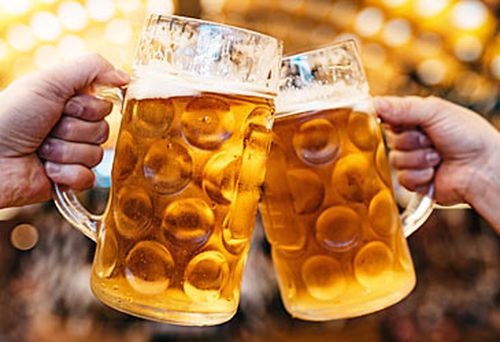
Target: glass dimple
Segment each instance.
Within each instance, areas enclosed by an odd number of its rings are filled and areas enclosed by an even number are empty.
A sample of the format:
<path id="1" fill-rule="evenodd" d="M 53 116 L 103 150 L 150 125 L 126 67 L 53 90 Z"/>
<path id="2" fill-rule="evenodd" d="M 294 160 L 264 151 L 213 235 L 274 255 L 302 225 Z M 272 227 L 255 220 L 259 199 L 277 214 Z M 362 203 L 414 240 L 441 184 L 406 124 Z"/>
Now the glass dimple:
<path id="1" fill-rule="evenodd" d="M 113 169 L 117 179 L 120 180 L 124 180 L 128 178 L 133 172 L 136 166 L 138 160 L 137 149 L 137 144 L 135 140 L 131 134 L 126 131 L 122 131 L 120 138 L 120 142 L 116 148 L 116 157 L 123 161 L 122 163 Z"/>
<path id="2" fill-rule="evenodd" d="M 227 282 L 229 275 L 229 268 L 228 263 L 223 254 L 217 251 L 208 251 L 197 255 L 190 261 L 186 268 L 184 288 L 185 293 L 192 299 L 195 301 L 199 301 L 212 302 L 220 298 L 222 292 Z"/>
<path id="3" fill-rule="evenodd" d="M 219 148 L 224 142 L 230 138 L 234 130 L 235 122 L 231 107 L 228 103 L 216 98 L 205 97 L 203 98 L 196 98 L 189 103 L 181 118 L 182 128 L 184 135 L 190 144 L 201 149 L 212 150 Z"/>
<path id="4" fill-rule="evenodd" d="M 146 103 L 141 103 L 134 101 L 132 105 L 132 119 L 134 123 L 134 131 L 138 136 L 150 138 L 153 137 L 160 137 L 168 131 L 171 125 L 175 115 L 174 107 L 171 101 L 167 99 L 156 99 Z"/>
<path id="5" fill-rule="evenodd" d="M 130 239 L 142 236 L 150 226 L 153 214 L 153 209 L 151 199 L 147 193 L 140 188 L 128 187 L 123 187 L 118 194 L 116 207 L 113 213 L 117 229 L 120 235 Z"/>
<path id="6" fill-rule="evenodd" d="M 143 168 L 144 177 L 148 180 L 155 191 L 162 194 L 171 194 L 179 192 L 187 186 L 191 180 L 193 166 L 191 156 L 188 150 L 180 144 L 170 141 L 160 140 L 151 145 L 144 159 Z"/>
<path id="7" fill-rule="evenodd" d="M 299 129 L 293 136 L 293 143 L 297 156 L 307 164 L 319 165 L 331 162 L 338 156 L 339 148 L 339 139 L 337 130 L 327 119 L 312 119 L 301 125 Z"/>
<path id="8" fill-rule="evenodd" d="M 389 248 L 382 242 L 378 241 L 374 241 L 365 245 L 359 250 L 354 259 L 354 271 L 357 281 L 366 288 L 376 290 L 383 290 L 384 287 L 389 286 L 393 279 L 393 254 Z"/>
<path id="9" fill-rule="evenodd" d="M 310 170 L 304 169 L 295 169 L 287 172 L 286 175 L 292 199 L 292 203 L 295 211 L 298 214 L 306 214 L 314 212 L 321 206 L 324 198 L 324 187 L 322 181 L 319 176 Z"/>
<path id="10" fill-rule="evenodd" d="M 384 189 L 377 194 L 371 201 L 369 207 L 369 219 L 374 230 L 379 234 L 383 236 L 391 236 L 395 233 L 398 226 L 399 214 L 395 203 L 388 189 Z"/>
<path id="11" fill-rule="evenodd" d="M 346 287 L 346 283 L 340 263 L 332 258 L 321 255 L 316 256 L 312 256 L 304 262 L 302 269 L 302 277 L 309 294 L 313 297 L 319 300 L 326 301 L 331 300 L 340 296 Z"/>
<path id="12" fill-rule="evenodd" d="M 158 294 L 166 290 L 170 283 L 173 274 L 174 262 L 170 253 L 166 247 L 159 243 L 154 241 L 145 240 L 137 243 L 129 252 L 125 260 L 125 274 L 129 284 L 136 291 L 148 295 Z"/>
<path id="13" fill-rule="evenodd" d="M 222 152 L 215 155 L 208 161 L 204 167 L 203 172 L 202 186 L 206 194 L 213 200 L 220 204 L 229 204 L 234 197 L 236 188 L 235 190 L 236 175 L 238 171 L 239 157 L 233 153 L 229 152 Z"/>
<path id="14" fill-rule="evenodd" d="M 362 202 L 365 196 L 365 185 L 369 180 L 371 167 L 369 162 L 364 155 L 358 153 L 354 154 L 349 154 L 338 161 L 335 166 L 332 176 L 332 182 L 336 191 L 345 199 L 352 201 Z"/>
<path id="15" fill-rule="evenodd" d="M 356 246 L 360 241 L 362 230 L 362 221 L 358 214 L 353 210 L 347 207 L 338 206 L 329 208 L 322 212 L 316 223 L 316 231 L 315 233 L 316 239 L 325 249 L 337 252 L 345 252 L 350 250 Z"/>
<path id="16" fill-rule="evenodd" d="M 374 149 L 378 142 L 378 138 L 376 129 L 376 124 L 372 116 L 367 113 L 357 112 L 352 112 L 349 117 L 347 128 L 348 135 L 350 139 L 359 149 L 369 151 Z"/>
<path id="17" fill-rule="evenodd" d="M 166 235 L 176 244 L 189 244 L 192 248 L 204 244 L 212 233 L 214 226 L 214 214 L 208 205 L 202 199 L 194 198 L 182 199 L 173 202 L 166 208 L 163 220 L 162 227 Z"/>

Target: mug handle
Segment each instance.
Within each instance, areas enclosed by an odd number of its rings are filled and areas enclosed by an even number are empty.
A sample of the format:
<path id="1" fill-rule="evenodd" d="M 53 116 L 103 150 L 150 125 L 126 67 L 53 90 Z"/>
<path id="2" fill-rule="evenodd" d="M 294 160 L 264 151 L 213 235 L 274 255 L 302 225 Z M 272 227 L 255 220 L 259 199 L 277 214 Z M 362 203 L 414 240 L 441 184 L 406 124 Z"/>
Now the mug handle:
<path id="1" fill-rule="evenodd" d="M 70 224 L 81 232 L 86 236 L 95 242 L 97 241 L 98 224 L 102 219 L 102 215 L 96 215 L 91 213 L 82 205 L 73 191 L 69 189 L 65 189 L 57 184 L 53 184 L 54 192 L 54 202 L 57 208 L 62 215 Z M 109 101 L 121 108 L 123 101 L 124 90 L 121 88 L 113 88 L 101 86 L 95 86 L 94 91 L 94 95 L 98 98 Z"/>
<path id="2" fill-rule="evenodd" d="M 434 186 L 432 182 L 426 194 L 414 193 L 411 196 L 407 206 L 401 215 L 401 220 L 405 237 L 408 237 L 421 227 L 421 225 L 425 222 L 432 212 L 434 208 Z"/>

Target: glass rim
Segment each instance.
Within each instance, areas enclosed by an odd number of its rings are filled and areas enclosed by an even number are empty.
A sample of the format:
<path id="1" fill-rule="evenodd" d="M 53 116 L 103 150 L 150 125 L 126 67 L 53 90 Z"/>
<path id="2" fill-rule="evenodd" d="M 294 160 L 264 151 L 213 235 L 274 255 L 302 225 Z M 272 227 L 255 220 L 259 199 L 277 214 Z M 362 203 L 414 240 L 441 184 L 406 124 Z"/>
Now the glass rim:
<path id="1" fill-rule="evenodd" d="M 273 36 L 252 30 L 244 28 L 238 26 L 230 25 L 213 21 L 202 19 L 184 16 L 169 14 L 160 14 L 152 13 L 148 15 L 147 20 L 146 20 L 148 24 L 155 20 L 158 22 L 164 21 L 167 22 L 176 20 L 187 23 L 206 24 L 215 26 L 243 33 L 276 42 L 277 46 L 283 46 L 283 41 Z"/>
<path id="2" fill-rule="evenodd" d="M 356 40 L 352 38 L 347 39 L 343 40 L 328 44 L 328 45 L 311 50 L 308 50 L 287 55 L 282 57 L 282 62 L 289 61 L 293 59 L 300 58 L 315 56 L 327 51 L 337 49 L 343 46 L 347 46 L 351 48 L 359 55 L 359 48 L 358 44 Z"/>

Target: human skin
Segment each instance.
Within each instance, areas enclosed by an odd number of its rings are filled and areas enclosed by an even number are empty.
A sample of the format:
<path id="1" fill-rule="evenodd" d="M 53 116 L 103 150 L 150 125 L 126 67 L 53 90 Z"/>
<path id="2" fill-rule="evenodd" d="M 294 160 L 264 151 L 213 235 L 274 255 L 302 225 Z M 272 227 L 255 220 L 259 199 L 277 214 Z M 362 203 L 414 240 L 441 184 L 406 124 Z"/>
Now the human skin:
<path id="1" fill-rule="evenodd" d="M 128 81 L 128 76 L 115 68 L 102 57 L 96 54 L 89 54 L 14 81 L 0 95 L 0 208 L 31 204 L 51 199 L 51 181 L 76 190 L 82 190 L 93 186 L 94 178 L 91 168 L 98 164 L 102 158 L 103 150 L 99 145 L 108 139 L 109 128 L 104 118 L 110 113 L 112 105 L 91 95 L 93 86 L 98 84 L 117 87 L 125 85 Z"/>
<path id="2" fill-rule="evenodd" d="M 409 190 L 424 191 L 433 181 L 435 190 L 435 198 L 438 204 L 449 205 L 460 203 L 468 203 L 493 226 L 496 231 L 500 232 L 500 162 L 500 133 L 485 119 L 473 111 L 436 97 L 379 97 L 375 99 L 376 111 L 383 122 L 390 127 L 387 136 L 390 149 L 389 161 L 396 170 L 398 181 Z"/>

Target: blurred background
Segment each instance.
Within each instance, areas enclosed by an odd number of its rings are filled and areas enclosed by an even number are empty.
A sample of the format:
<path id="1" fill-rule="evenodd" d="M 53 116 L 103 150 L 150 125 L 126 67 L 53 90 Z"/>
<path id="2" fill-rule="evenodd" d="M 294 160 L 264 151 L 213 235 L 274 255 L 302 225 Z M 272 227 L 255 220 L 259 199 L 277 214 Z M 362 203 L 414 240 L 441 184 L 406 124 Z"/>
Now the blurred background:
<path id="1" fill-rule="evenodd" d="M 109 309 L 94 299 L 88 285 L 94 245 L 66 224 L 51 203 L 0 211 L 0 341 L 315 341 L 319 339 L 332 341 L 500 341 L 500 237 L 471 209 L 437 209 L 425 225 L 409 239 L 418 279 L 417 288 L 404 301 L 384 311 L 360 318 L 322 323 L 309 323 L 291 319 L 285 312 L 279 298 L 266 243 L 259 222 L 256 228 L 252 250 L 246 269 L 240 310 L 233 320 L 219 327 L 205 328 L 181 328 L 137 319 Z M 121 68 L 130 71 L 140 28 L 147 13 L 173 13 L 203 18 L 249 28 L 284 39 L 286 54 L 323 46 L 346 37 L 355 38 L 360 45 L 363 61 L 373 94 L 411 94 L 440 96 L 475 110 L 500 129 L 500 31 L 498 25 L 500 6 L 499 0 L 374 0 L 356 1 L 333 0 L 0 0 L 0 90 L 18 77 L 88 51 L 97 51 Z M 94 190 L 82 195 L 86 203 L 96 212 L 104 209 L 106 190 Z M 116 133 L 120 117 L 115 111 L 109 119 Z M 112 150 L 113 138 L 106 146 Z"/>

